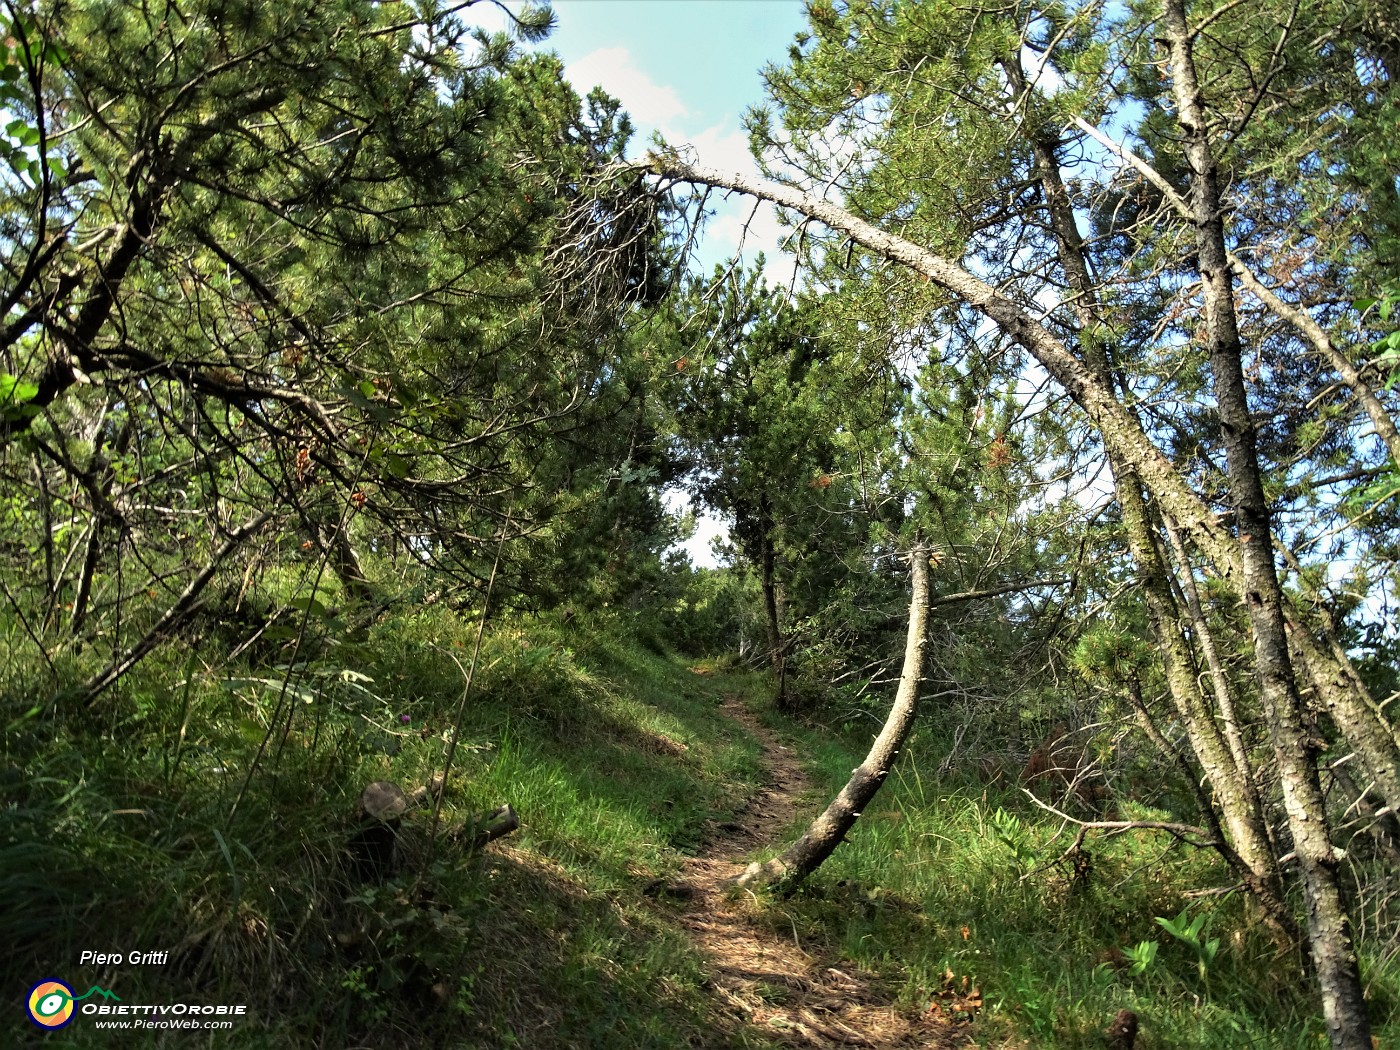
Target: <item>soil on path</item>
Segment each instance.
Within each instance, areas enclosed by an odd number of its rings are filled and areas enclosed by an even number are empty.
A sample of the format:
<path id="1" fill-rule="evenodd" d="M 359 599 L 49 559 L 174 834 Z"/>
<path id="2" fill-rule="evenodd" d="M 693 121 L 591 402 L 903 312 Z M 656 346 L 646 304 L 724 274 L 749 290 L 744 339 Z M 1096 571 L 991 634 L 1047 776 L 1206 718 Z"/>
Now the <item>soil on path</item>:
<path id="1" fill-rule="evenodd" d="M 773 842 L 790 829 L 805 808 L 801 804 L 815 787 L 795 755 L 750 713 L 736 696 L 724 699 L 722 711 L 749 730 L 761 744 L 767 770 L 766 783 L 736 820 L 719 825 L 699 854 L 686 860 L 679 875 L 687 908 L 682 920 L 712 964 L 711 985 L 742 1019 L 762 1030 L 766 1037 L 791 1047 L 812 1048 L 862 1047 L 889 1050 L 967 1046 L 967 1031 L 892 1003 L 890 994 L 864 974 L 845 971 L 803 948 L 795 932 L 783 935 L 763 923 L 759 906 L 751 894 L 736 894 L 728 882 L 744 870 L 743 856 Z"/>

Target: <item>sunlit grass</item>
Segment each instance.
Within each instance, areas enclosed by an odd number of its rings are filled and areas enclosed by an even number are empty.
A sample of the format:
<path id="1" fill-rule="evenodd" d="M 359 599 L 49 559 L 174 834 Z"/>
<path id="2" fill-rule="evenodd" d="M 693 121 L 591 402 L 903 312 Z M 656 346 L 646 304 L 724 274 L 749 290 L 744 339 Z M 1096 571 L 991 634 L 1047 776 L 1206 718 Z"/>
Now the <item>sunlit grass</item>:
<path id="1" fill-rule="evenodd" d="M 842 846 L 794 898 L 768 902 L 774 930 L 799 929 L 804 945 L 819 944 L 849 962 L 898 982 L 904 1002 L 925 1010 L 948 982 L 980 988 L 985 1007 L 974 1031 L 987 1046 L 1103 1047 L 1103 1031 L 1119 1009 L 1135 1010 L 1142 1025 L 1137 1046 L 1150 1048 L 1317 1047 L 1327 1043 L 1299 958 L 1279 956 L 1251 904 L 1238 893 L 1199 897 L 1194 891 L 1233 882 L 1216 857 L 1150 833 L 1086 839 L 1087 866 L 1078 872 L 1068 855 L 1076 830 L 1030 804 L 1015 785 L 986 785 L 957 768 L 939 776 L 946 755 L 925 729 L 916 733 L 881 793 Z M 829 798 L 844 784 L 870 737 L 804 728 L 767 713 L 763 717 L 808 757 Z M 1203 976 L 1192 950 L 1168 934 L 1157 920 L 1183 913 L 1208 915 L 1207 937 L 1220 940 L 1220 949 Z M 1382 1046 L 1394 1035 L 1395 969 L 1371 967 L 1371 987 Z M 1150 941 L 1158 944 L 1152 963 L 1134 972 L 1133 953 Z M 1127 815 L 1156 820 L 1168 816 L 1123 802 Z"/>
<path id="2" fill-rule="evenodd" d="M 142 1045 L 291 1046 L 434 1045 L 447 1036 L 473 1046 L 671 1047 L 688 1040 L 727 1046 L 726 1023 L 705 991 L 703 963 L 669 913 L 639 892 L 648 880 L 668 874 L 703 837 L 707 820 L 732 814 L 760 775 L 756 745 L 718 712 L 719 690 L 684 668 L 598 628 L 526 620 L 490 631 L 467 703 L 443 814 L 449 830 L 506 801 L 522 815 L 521 831 L 477 856 L 443 843 L 422 878 L 429 810 L 410 816 L 402 871 L 383 883 L 359 880 L 346 858 L 359 791 L 372 779 L 392 779 L 411 789 L 440 767 L 462 693 L 474 627 L 439 609 L 392 618 L 363 640 L 322 639 L 310 660 L 286 643 L 261 651 L 259 662 L 213 670 L 174 647 L 141 665 L 91 718 L 71 711 L 15 720 L 20 696 L 9 707 L 7 809 L 0 813 L 0 887 L 8 891 L 0 916 L 23 940 L 5 963 L 13 986 L 47 975 L 102 978 L 128 1002 L 246 1002 L 254 1019 L 227 1034 L 154 1036 Z M 92 948 L 170 950 L 171 963 L 157 972 L 123 967 L 98 975 L 77 968 L 77 952 Z M 77 1023 L 66 1045 L 111 1045 L 110 1037 Z"/>
<path id="3" fill-rule="evenodd" d="M 627 638 L 621 621 L 509 619 L 488 632 L 463 718 L 442 818 L 448 831 L 507 801 L 522 815 L 521 830 L 475 856 L 448 841 L 427 849 L 428 809 L 410 815 L 399 873 L 385 880 L 361 879 L 347 857 L 359 792 L 368 781 L 388 778 L 412 789 L 439 769 L 459 708 L 475 626 L 438 607 L 400 613 L 353 640 L 322 624 L 299 653 L 286 638 L 230 668 L 174 645 L 152 657 L 91 712 L 48 709 L 26 718 L 45 690 L 6 667 L 4 810 L 0 810 L 0 919 L 14 947 L 4 964 L 12 987 L 49 975 L 108 984 L 130 1002 L 246 1002 L 253 1019 L 228 1034 L 152 1036 L 143 1046 L 763 1047 L 763 1033 L 738 1023 L 713 994 L 676 909 L 641 894 L 647 882 L 672 876 L 715 824 L 735 814 L 763 776 L 758 743 L 718 709 L 724 693 L 739 693 L 808 765 L 815 785 L 804 803 L 808 816 L 826 802 L 861 758 L 874 724 L 840 730 L 802 726 L 772 713 L 765 677 L 703 665 L 701 675 Z M 926 1010 L 942 990 L 979 991 L 984 1008 L 970 1033 L 985 1046 L 1101 1047 L 1103 1029 L 1119 1008 L 1139 1013 L 1142 1048 L 1319 1047 L 1322 1030 L 1297 958 L 1280 958 L 1240 894 L 1192 895 L 1230 880 L 1212 855 L 1149 834 L 1087 839 L 1088 868 L 1065 857 L 1074 835 L 1008 784 L 985 784 L 948 757 L 928 720 L 845 844 L 796 897 L 766 899 L 757 914 L 780 936 L 841 967 L 868 971 L 909 1009 Z M 170 950 L 165 968 L 78 969 L 78 950 Z M 1156 920 L 1207 915 L 1204 937 L 1220 942 L 1207 967 Z M 1377 1020 L 1393 1018 L 1400 979 L 1394 961 L 1367 958 Z M 64 1045 L 111 1046 L 111 1038 L 75 1023 Z M 1125 814 L 1163 815 L 1121 799 Z"/>

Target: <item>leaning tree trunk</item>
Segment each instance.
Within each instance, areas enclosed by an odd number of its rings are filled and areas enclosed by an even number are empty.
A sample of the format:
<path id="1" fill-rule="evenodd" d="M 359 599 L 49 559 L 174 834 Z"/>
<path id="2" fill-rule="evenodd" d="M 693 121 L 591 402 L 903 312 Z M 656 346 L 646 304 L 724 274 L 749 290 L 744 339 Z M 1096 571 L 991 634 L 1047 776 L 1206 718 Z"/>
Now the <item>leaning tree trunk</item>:
<path id="1" fill-rule="evenodd" d="M 1329 1035 L 1335 1050 L 1366 1050 L 1371 1046 L 1370 1026 L 1318 773 L 1317 747 L 1310 735 L 1290 656 L 1282 593 L 1275 568 L 1270 516 L 1259 469 L 1255 425 L 1249 411 L 1224 230 L 1224 213 L 1208 115 L 1193 60 L 1193 39 L 1182 0 L 1164 0 L 1162 25 L 1170 55 L 1172 88 L 1191 172 L 1191 200 L 1205 317 L 1206 337 L 1226 459 L 1227 480 L 1240 534 L 1243 600 L 1252 630 L 1256 677 L 1275 752 L 1283 798 L 1306 898 L 1309 939 Z"/>
<path id="2" fill-rule="evenodd" d="M 1224 742 L 1201 692 L 1196 671 L 1167 578 L 1166 565 L 1153 538 L 1153 524 L 1138 474 L 1119 451 L 1109 446 L 1106 453 L 1130 551 L 1140 574 L 1151 624 L 1173 701 L 1186 727 L 1193 750 L 1210 781 L 1232 839 L 1235 855 L 1247 863 L 1246 882 L 1282 932 L 1296 929 L 1288 919 L 1282 882 L 1269 837 L 1262 803 L 1252 783 L 1247 762 L 1234 770 Z M 1115 380 L 1106 346 L 1113 326 L 1105 324 L 1098 289 L 1092 279 L 1071 198 L 1062 178 L 1058 157 L 1059 131 L 1050 127 L 1030 127 L 1028 136 L 1037 165 L 1046 213 L 1056 242 L 1057 254 L 1073 297 L 1081 358 L 1098 380 L 1111 389 Z M 1022 97 L 1030 90 L 1018 56 L 1010 56 L 1001 63 L 1013 90 Z M 1015 108 L 1034 121 L 1034 109 L 1018 97 Z"/>
<path id="3" fill-rule="evenodd" d="M 1276 575 L 1272 594 L 1255 591 L 1251 585 L 1262 566 L 1257 536 L 1250 532 L 1254 573 L 1245 573 L 1242 546 L 1120 401 L 1113 389 L 1086 367 L 1048 327 L 1008 295 L 931 250 L 875 226 L 839 206 L 794 187 L 738 173 L 691 164 L 673 151 L 649 153 L 644 162 L 625 166 L 666 178 L 738 191 L 764 199 L 821 222 L 883 258 L 913 270 L 948 291 L 995 324 L 1035 358 L 1088 416 L 1106 446 L 1124 457 L 1164 512 L 1172 516 L 1246 604 L 1260 597 L 1265 615 L 1281 603 Z M 1284 803 L 1300 846 L 1298 854 L 1308 887 L 1309 924 L 1314 950 L 1324 944 L 1325 960 L 1314 955 L 1334 1047 L 1367 1047 L 1358 1035 L 1368 1030 L 1348 919 L 1342 907 L 1336 865 L 1318 809 L 1322 800 L 1315 764 L 1309 778 L 1303 752 L 1290 750 L 1290 743 L 1309 750 L 1312 744 L 1295 720 L 1300 702 L 1290 668 L 1280 679 L 1277 664 L 1259 675 L 1268 700 L 1284 699 L 1281 709 L 1266 701 L 1266 714 L 1289 720 L 1273 738 L 1275 755 L 1285 757 L 1280 773 L 1290 788 Z M 1318 660 L 1334 663 L 1319 649 Z"/>
<path id="4" fill-rule="evenodd" d="M 917 712 L 919 685 L 923 673 L 926 627 L 929 604 L 929 548 L 917 543 L 911 553 L 912 591 L 904 663 L 895 700 L 885 724 L 864 762 L 854 771 L 848 783 L 805 833 L 778 857 L 764 863 L 754 863 L 735 881 L 742 887 L 766 883 L 779 883 L 791 890 L 816 870 L 836 849 L 883 784 L 912 727 Z"/>

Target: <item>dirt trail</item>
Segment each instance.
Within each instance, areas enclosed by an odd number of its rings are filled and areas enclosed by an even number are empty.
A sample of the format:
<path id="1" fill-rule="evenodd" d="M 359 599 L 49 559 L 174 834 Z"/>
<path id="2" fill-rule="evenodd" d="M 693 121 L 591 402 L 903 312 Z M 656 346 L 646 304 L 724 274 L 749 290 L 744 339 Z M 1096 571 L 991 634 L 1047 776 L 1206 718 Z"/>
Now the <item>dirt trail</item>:
<path id="1" fill-rule="evenodd" d="M 688 906 L 683 921 L 712 963 L 712 985 L 740 1017 L 761 1029 L 767 1037 L 796 1048 L 868 1047 L 884 1050 L 967 1046 L 966 1031 L 893 1005 L 889 994 L 861 973 L 844 972 L 802 948 L 795 931 L 785 935 L 763 926 L 752 896 L 734 895 L 726 883 L 744 869 L 740 858 L 782 835 L 800 815 L 799 799 L 815 787 L 792 751 L 757 721 L 736 697 L 725 697 L 722 710 L 753 733 L 762 746 L 767 773 L 766 784 L 735 821 L 722 824 L 698 855 L 685 861 L 680 876 Z"/>

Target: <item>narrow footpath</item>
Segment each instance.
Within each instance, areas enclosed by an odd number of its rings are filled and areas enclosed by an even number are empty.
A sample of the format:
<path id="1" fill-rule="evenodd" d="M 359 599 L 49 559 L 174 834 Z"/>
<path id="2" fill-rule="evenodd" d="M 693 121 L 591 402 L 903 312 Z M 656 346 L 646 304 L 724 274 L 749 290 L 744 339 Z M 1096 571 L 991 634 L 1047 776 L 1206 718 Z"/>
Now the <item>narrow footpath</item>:
<path id="1" fill-rule="evenodd" d="M 791 749 L 786 747 L 733 696 L 724 699 L 722 711 L 749 730 L 761 743 L 767 772 L 765 785 L 736 820 L 719 825 L 710 841 L 682 866 L 677 895 L 689 904 L 682 921 L 712 964 L 712 983 L 716 993 L 730 1004 L 737 1015 L 780 1044 L 803 1048 L 867 1047 L 879 1050 L 942 1049 L 969 1045 L 967 1030 L 894 1004 L 891 995 L 867 975 L 842 971 L 804 948 L 795 930 L 785 935 L 765 925 L 753 895 L 737 894 L 727 883 L 743 871 L 745 855 L 779 840 L 802 814 L 801 802 L 815 787 Z"/>

